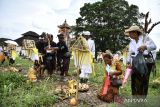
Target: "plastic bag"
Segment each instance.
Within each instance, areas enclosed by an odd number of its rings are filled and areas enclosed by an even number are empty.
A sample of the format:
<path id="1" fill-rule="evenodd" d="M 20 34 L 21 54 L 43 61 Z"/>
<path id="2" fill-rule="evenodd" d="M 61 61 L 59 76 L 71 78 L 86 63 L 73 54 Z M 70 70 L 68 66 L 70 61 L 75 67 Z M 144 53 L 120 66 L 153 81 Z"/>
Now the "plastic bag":
<path id="1" fill-rule="evenodd" d="M 143 75 L 146 75 L 148 71 L 148 70 L 144 57 L 142 53 L 139 53 L 136 55 L 137 56 L 133 58 L 132 65 L 132 70 L 136 73 Z"/>

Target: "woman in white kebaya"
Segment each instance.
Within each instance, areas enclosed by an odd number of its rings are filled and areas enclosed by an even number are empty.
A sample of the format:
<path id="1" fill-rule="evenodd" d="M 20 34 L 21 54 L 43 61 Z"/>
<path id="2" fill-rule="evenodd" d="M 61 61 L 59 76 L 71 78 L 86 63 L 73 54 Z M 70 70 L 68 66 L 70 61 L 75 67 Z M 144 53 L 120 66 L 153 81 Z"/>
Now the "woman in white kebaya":
<path id="1" fill-rule="evenodd" d="M 132 95 L 140 95 L 147 96 L 149 80 L 150 73 L 152 68 L 152 64 L 148 63 L 146 63 L 147 69 L 145 74 L 141 74 L 140 72 L 142 71 L 135 71 L 134 67 L 132 66 L 135 65 L 135 61 L 132 60 L 138 60 L 136 59 L 135 59 L 138 54 L 142 54 L 144 57 L 149 55 L 152 52 L 150 51 L 156 50 L 156 46 L 152 39 L 146 34 L 143 34 L 143 31 L 138 27 L 140 26 L 133 25 L 135 26 L 131 26 L 129 29 L 125 30 L 125 34 L 127 34 L 127 36 L 131 38 L 131 40 L 129 44 L 129 51 L 127 61 L 127 67 L 132 69 L 131 79 L 131 83 Z"/>

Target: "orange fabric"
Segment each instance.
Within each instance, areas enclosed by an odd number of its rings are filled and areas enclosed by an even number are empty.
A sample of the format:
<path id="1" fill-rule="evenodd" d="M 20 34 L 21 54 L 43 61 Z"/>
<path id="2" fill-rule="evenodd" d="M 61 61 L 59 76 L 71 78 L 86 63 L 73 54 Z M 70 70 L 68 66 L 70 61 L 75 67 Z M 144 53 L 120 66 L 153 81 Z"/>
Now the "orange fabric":
<path id="1" fill-rule="evenodd" d="M 5 55 L 1 52 L 0 53 L 0 62 L 1 62 L 5 59 Z"/>
<path id="2" fill-rule="evenodd" d="M 101 90 L 102 94 L 102 95 L 106 95 L 109 89 L 110 85 L 110 78 L 107 73 L 107 71 L 105 71 L 105 75 L 104 82 L 102 88 L 102 92 Z M 119 62 L 116 62 L 116 70 L 122 72 L 121 65 Z M 119 72 L 118 75 L 120 75 Z"/>
<path id="3" fill-rule="evenodd" d="M 102 89 L 102 95 L 106 95 L 110 84 L 110 79 L 108 75 L 106 73 L 105 77 L 104 82 Z"/>

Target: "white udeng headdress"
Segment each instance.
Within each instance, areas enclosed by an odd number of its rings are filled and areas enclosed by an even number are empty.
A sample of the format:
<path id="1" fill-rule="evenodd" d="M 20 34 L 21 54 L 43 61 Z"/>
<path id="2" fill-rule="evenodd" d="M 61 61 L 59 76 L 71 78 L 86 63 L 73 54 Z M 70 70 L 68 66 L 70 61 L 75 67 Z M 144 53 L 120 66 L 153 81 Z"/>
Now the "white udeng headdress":
<path id="1" fill-rule="evenodd" d="M 89 31 L 85 31 L 84 30 L 83 35 L 91 35 Z"/>

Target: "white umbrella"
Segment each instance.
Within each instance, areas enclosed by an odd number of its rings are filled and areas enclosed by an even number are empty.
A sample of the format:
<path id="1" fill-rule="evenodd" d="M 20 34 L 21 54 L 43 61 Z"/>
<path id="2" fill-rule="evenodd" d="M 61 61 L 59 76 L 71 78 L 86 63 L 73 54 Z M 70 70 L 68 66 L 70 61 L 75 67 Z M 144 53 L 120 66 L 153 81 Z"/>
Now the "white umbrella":
<path id="1" fill-rule="evenodd" d="M 18 45 L 15 41 L 9 40 L 3 42 L 5 42 L 5 43 L 14 45 L 18 46 Z"/>

